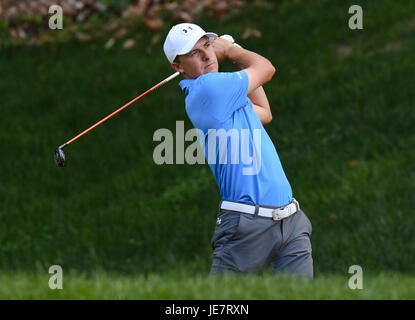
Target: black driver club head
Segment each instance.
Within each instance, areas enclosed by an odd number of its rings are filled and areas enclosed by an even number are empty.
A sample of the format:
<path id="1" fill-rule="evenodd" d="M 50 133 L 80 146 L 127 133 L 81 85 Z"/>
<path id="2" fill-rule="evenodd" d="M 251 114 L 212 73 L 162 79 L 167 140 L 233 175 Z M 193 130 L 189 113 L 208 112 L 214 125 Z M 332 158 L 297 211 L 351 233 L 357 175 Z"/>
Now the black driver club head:
<path id="1" fill-rule="evenodd" d="M 54 154 L 55 161 L 57 165 L 61 167 L 65 167 L 66 165 L 66 158 L 65 154 L 62 149 L 67 145 L 62 145 L 55 149 Z"/>

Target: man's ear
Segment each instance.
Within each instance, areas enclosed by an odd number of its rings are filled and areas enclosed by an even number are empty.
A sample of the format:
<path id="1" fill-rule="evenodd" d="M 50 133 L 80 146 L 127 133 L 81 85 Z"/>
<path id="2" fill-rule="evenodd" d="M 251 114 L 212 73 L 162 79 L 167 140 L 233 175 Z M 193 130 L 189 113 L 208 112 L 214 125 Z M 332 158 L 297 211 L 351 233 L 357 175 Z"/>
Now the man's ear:
<path id="1" fill-rule="evenodd" d="M 181 67 L 180 63 L 176 62 L 174 62 L 171 64 L 174 70 L 178 72 L 180 72 L 180 74 L 183 74 L 184 73 L 184 69 Z"/>

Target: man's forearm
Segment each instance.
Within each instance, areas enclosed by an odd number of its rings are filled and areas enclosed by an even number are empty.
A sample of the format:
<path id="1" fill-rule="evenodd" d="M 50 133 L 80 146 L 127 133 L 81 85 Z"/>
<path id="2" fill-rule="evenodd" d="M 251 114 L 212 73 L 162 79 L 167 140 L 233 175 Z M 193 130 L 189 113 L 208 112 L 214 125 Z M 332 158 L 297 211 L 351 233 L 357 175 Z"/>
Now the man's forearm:
<path id="1" fill-rule="evenodd" d="M 275 68 L 274 67 L 269 60 L 254 52 L 233 45 L 226 48 L 225 55 L 226 59 L 233 61 L 241 68 L 247 72 L 249 79 L 248 90 L 248 94 L 250 94 L 258 88 L 267 82 L 271 80 L 275 72 Z"/>
<path id="2" fill-rule="evenodd" d="M 245 69 L 251 67 L 256 64 L 265 64 L 269 63 L 270 64 L 269 60 L 262 56 L 252 51 L 235 46 L 231 46 L 226 52 L 226 57 L 227 59 L 232 61 L 236 64 L 238 68 L 243 69 Z"/>
<path id="3" fill-rule="evenodd" d="M 263 124 L 271 123 L 272 117 L 269 103 L 262 85 L 263 84 L 270 80 L 275 72 L 275 69 L 269 60 L 256 53 L 231 44 L 228 40 L 218 38 L 216 43 L 215 50 L 218 60 L 219 61 L 229 60 L 234 62 L 238 70 L 244 69 L 247 73 L 249 78 L 248 89 L 248 97 L 252 102 L 254 110 Z"/>
<path id="4" fill-rule="evenodd" d="M 249 80 L 248 87 L 248 95 L 254 91 L 259 87 L 271 80 L 275 72 L 275 68 L 269 60 L 254 52 L 242 48 L 232 44 L 230 41 L 220 37 L 215 39 L 213 45 L 218 62 L 229 60 L 233 61 L 242 67 L 248 75 Z"/>
<path id="5" fill-rule="evenodd" d="M 269 103 L 264 90 L 262 86 L 253 91 L 250 95 L 249 93 L 248 97 L 251 101 L 253 105 L 253 108 L 256 113 L 261 121 L 262 124 L 267 124 L 271 122 L 272 120 L 272 115 Z"/>
<path id="6" fill-rule="evenodd" d="M 265 92 L 262 86 L 260 86 L 255 90 L 248 95 L 248 97 L 251 101 L 253 105 L 253 108 L 256 113 L 260 119 L 262 124 L 267 124 L 271 122 L 272 120 L 272 114 L 268 100 Z M 235 63 L 236 69 L 239 70 L 245 69 L 243 65 L 239 63 Z"/>

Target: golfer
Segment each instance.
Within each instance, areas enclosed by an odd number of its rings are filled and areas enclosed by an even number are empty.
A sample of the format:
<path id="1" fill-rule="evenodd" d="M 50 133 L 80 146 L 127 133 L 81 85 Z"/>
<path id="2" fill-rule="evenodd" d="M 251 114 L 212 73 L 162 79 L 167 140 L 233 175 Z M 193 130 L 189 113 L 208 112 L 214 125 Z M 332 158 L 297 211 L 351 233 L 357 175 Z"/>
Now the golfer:
<path id="1" fill-rule="evenodd" d="M 271 266 L 273 272 L 283 272 L 313 278 L 313 264 L 310 238 L 312 231 L 311 223 L 292 194 L 292 189 L 282 167 L 276 150 L 263 125 L 271 122 L 272 118 L 269 102 L 262 86 L 274 76 L 275 69 L 269 60 L 230 41 L 213 33 L 207 33 L 200 26 L 189 23 L 181 23 L 172 27 L 165 40 L 163 49 L 172 67 L 182 75 L 183 79 L 179 84 L 184 92 L 186 112 L 194 127 L 204 134 L 202 143 L 205 156 L 218 185 L 222 199 L 212 240 L 213 256 L 210 274 L 227 273 L 246 273 L 257 272 Z M 218 72 L 219 64 L 227 60 L 234 62 L 238 70 L 234 72 Z M 215 144 L 214 139 L 221 141 Z"/>

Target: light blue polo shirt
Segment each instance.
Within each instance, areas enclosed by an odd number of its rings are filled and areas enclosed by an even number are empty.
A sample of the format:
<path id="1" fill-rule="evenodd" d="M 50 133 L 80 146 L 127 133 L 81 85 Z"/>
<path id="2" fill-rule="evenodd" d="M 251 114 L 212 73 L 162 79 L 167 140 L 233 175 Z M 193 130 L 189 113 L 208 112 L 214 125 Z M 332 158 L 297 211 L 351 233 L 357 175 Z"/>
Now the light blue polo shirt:
<path id="1" fill-rule="evenodd" d="M 204 74 L 195 79 L 184 79 L 179 84 L 186 95 L 185 103 L 187 114 L 193 125 L 203 133 L 203 137 L 199 138 L 205 157 L 212 171 L 219 188 L 223 200 L 247 202 L 260 205 L 281 206 L 288 204 L 292 198 L 292 191 L 283 169 L 274 145 L 253 108 L 251 101 L 247 96 L 248 82 L 248 75 L 244 70 L 236 72 L 221 72 Z"/>

